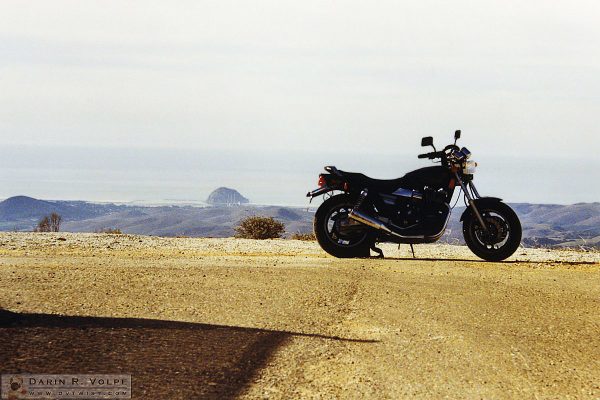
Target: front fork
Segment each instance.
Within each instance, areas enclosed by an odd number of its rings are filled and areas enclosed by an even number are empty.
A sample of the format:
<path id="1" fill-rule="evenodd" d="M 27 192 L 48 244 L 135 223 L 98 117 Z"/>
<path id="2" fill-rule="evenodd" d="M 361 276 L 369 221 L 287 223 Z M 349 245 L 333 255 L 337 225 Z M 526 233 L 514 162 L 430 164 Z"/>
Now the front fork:
<path id="1" fill-rule="evenodd" d="M 464 193 L 468 200 L 469 204 L 481 225 L 486 232 L 488 229 L 480 213 L 475 204 L 475 198 L 481 198 L 471 179 L 468 183 L 470 191 L 466 189 L 467 187 L 458 174 L 458 172 L 454 172 L 455 178 L 459 183 Z"/>

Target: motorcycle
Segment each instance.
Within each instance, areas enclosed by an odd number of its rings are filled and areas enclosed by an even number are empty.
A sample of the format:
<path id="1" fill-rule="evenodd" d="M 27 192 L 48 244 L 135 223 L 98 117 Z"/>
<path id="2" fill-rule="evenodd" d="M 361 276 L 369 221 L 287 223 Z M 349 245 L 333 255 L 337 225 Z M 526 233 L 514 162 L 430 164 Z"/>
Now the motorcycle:
<path id="1" fill-rule="evenodd" d="M 328 253 L 338 258 L 370 257 L 370 249 L 383 256 L 382 251 L 376 247 L 376 243 L 387 242 L 403 244 L 433 243 L 440 239 L 445 232 L 452 210 L 450 206 L 456 186 L 463 193 L 466 207 L 460 219 L 466 244 L 475 255 L 487 261 L 501 261 L 511 256 L 520 245 L 522 231 L 519 219 L 514 211 L 499 198 L 480 196 L 473 182 L 473 178 L 477 165 L 471 158 L 471 152 L 465 147 L 459 148 L 456 144 L 462 132 L 457 130 L 454 136 L 454 144 L 447 145 L 443 150 L 437 151 L 432 137 L 423 137 L 421 143 L 423 147 L 432 146 L 434 151 L 418 155 L 419 159 L 435 160 L 439 165 L 417 169 L 397 179 L 385 180 L 374 179 L 362 174 L 343 171 L 333 166 L 325 166 L 326 173 L 319 175 L 318 188 L 306 194 L 311 200 L 319 195 L 329 196 L 316 211 L 313 224 L 314 232 L 319 244 Z"/>

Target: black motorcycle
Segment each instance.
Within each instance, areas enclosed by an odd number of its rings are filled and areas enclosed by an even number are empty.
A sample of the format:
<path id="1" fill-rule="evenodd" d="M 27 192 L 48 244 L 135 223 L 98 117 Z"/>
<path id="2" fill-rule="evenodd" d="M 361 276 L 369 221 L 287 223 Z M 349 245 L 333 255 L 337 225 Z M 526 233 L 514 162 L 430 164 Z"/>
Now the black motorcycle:
<path id="1" fill-rule="evenodd" d="M 373 179 L 362 174 L 342 171 L 333 166 L 324 167 L 328 173 L 319 175 L 318 188 L 307 194 L 311 199 L 320 195 L 330 196 L 317 210 L 314 220 L 314 231 L 319 244 L 328 253 L 339 258 L 369 257 L 371 249 L 382 255 L 382 251 L 374 246 L 379 242 L 387 242 L 411 244 L 436 242 L 445 232 L 451 212 L 450 204 L 456 187 L 464 194 L 466 208 L 461 217 L 465 242 L 478 257 L 490 261 L 504 260 L 513 254 L 520 244 L 522 232 L 520 222 L 514 211 L 499 198 L 480 196 L 472 181 L 477 164 L 470 159 L 471 153 L 466 147 L 460 148 L 455 144 L 460 137 L 460 130 L 455 132 L 454 143 L 437 152 L 432 137 L 424 137 L 420 145 L 433 147 L 434 152 L 418 155 L 420 159 L 436 160 L 441 164 L 415 170 L 398 179 L 386 180 Z"/>

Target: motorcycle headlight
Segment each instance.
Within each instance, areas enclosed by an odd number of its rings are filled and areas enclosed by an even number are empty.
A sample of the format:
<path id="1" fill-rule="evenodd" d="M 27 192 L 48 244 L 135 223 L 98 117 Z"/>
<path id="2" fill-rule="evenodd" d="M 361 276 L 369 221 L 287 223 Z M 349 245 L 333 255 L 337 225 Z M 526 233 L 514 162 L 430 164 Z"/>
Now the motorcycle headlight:
<path id="1" fill-rule="evenodd" d="M 471 175 L 475 173 L 477 165 L 478 165 L 477 162 L 476 162 L 472 160 L 471 160 L 464 162 L 463 173 L 467 175 Z"/>

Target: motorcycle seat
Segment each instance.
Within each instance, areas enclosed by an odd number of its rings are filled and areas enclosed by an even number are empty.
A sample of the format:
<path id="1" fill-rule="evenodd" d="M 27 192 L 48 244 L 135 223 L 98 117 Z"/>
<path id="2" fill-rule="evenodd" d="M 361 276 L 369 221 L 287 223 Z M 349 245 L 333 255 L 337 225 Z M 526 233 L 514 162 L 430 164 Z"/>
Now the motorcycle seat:
<path id="1" fill-rule="evenodd" d="M 341 175 L 347 180 L 350 185 L 355 185 L 365 188 L 373 189 L 382 193 L 390 193 L 403 186 L 406 184 L 406 178 L 402 177 L 394 179 L 384 180 L 371 178 L 361 173 L 345 172 L 347 171 L 338 170 Z"/>

